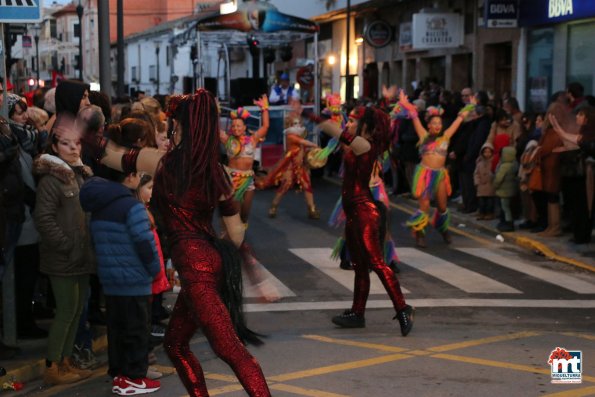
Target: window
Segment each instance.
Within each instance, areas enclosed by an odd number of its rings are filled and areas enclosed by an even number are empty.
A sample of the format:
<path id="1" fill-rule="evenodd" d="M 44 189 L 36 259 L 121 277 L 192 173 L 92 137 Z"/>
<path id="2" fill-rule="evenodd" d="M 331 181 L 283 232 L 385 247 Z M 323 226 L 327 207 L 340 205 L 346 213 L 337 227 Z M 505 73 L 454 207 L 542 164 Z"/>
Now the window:
<path id="1" fill-rule="evenodd" d="M 81 33 L 80 24 L 77 23 L 73 25 L 74 35 L 75 38 L 77 38 L 81 37 Z"/>
<path id="2" fill-rule="evenodd" d="M 137 68 L 138 67 L 134 66 L 132 67 L 131 68 L 131 81 L 136 81 L 137 79 Z"/>
<path id="3" fill-rule="evenodd" d="M 149 68 L 149 80 L 151 81 L 155 81 L 157 80 L 156 65 L 150 65 Z"/>
<path id="4" fill-rule="evenodd" d="M 592 37 L 595 37 L 595 26 L 592 22 L 590 23 L 574 24 L 569 26 L 568 35 L 567 75 L 566 84 L 573 82 L 578 82 L 582 84 L 586 93 L 592 92 L 595 85 L 595 74 L 593 67 L 595 60 L 595 42 Z"/>
<path id="5" fill-rule="evenodd" d="M 172 47 L 168 46 L 166 48 L 166 66 L 170 66 L 170 60 L 171 52 L 170 54 L 171 48 Z"/>
<path id="6" fill-rule="evenodd" d="M 551 77 L 553 72 L 553 52 L 554 32 L 554 28 L 545 28 L 543 29 L 535 29 L 529 32 L 528 37 L 527 66 L 527 111 L 534 112 L 545 112 L 552 89 L 552 81 Z"/>
<path id="7" fill-rule="evenodd" d="M 57 38 L 57 31 L 56 20 L 50 20 L 50 37 L 53 38 Z"/>

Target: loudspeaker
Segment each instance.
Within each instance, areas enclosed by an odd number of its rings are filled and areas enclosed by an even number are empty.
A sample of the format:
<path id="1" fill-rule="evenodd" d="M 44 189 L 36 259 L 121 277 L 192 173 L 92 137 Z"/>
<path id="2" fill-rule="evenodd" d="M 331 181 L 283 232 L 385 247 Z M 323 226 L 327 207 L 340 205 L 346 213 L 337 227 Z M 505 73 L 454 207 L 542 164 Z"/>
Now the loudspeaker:
<path id="1" fill-rule="evenodd" d="M 260 79 L 250 78 L 240 78 L 231 80 L 231 87 L 232 107 L 253 105 L 253 100 L 258 98 L 262 95 L 266 93 L 268 94 L 268 88 L 265 79 L 261 78 Z"/>

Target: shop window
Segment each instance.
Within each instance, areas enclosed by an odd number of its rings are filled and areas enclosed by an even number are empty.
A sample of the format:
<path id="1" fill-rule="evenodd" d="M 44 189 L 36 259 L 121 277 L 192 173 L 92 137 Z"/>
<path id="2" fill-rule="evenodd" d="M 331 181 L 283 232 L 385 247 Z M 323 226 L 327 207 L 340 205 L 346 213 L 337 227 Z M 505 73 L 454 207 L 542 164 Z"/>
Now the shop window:
<path id="1" fill-rule="evenodd" d="M 539 29 L 531 30 L 528 34 L 527 69 L 527 111 L 532 112 L 545 112 L 549 98 L 552 92 L 553 59 L 554 28 Z"/>
<path id="2" fill-rule="evenodd" d="M 567 74 L 567 83 L 574 82 L 578 82 L 582 84 L 585 89 L 585 94 L 592 94 L 595 90 L 594 82 L 595 74 L 595 43 L 593 39 L 595 36 L 595 23 L 586 23 L 571 25 L 569 26 L 568 35 Z"/>

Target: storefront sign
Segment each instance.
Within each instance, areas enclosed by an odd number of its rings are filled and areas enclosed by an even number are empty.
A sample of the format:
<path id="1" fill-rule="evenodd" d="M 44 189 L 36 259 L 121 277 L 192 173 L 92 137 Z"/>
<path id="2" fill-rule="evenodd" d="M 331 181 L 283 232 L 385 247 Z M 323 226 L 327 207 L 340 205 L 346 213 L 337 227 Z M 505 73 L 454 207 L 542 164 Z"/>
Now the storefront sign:
<path id="1" fill-rule="evenodd" d="M 401 52 L 411 51 L 413 42 L 412 31 L 412 23 L 410 22 L 400 23 L 399 30 L 399 47 Z"/>
<path id="2" fill-rule="evenodd" d="M 517 27 L 518 11 L 518 0 L 487 0 L 485 4 L 485 14 L 484 18 L 486 23 L 486 27 L 491 28 L 512 28 Z"/>
<path id="3" fill-rule="evenodd" d="M 564 22 L 588 18 L 595 17 L 595 1 L 591 0 L 523 0 L 519 2 L 519 26 L 529 26 L 540 25 Z"/>
<path id="4" fill-rule="evenodd" d="M 364 36 L 368 44 L 376 48 L 380 48 L 385 46 L 389 44 L 392 40 L 393 36 L 393 31 L 391 26 L 386 22 L 382 20 L 375 20 L 368 25 L 365 31 L 365 35 Z"/>
<path id="5" fill-rule="evenodd" d="M 420 49 L 445 48 L 461 46 L 463 43 L 463 31 L 464 21 L 461 15 L 453 13 L 419 13 L 413 15 L 413 49 Z"/>

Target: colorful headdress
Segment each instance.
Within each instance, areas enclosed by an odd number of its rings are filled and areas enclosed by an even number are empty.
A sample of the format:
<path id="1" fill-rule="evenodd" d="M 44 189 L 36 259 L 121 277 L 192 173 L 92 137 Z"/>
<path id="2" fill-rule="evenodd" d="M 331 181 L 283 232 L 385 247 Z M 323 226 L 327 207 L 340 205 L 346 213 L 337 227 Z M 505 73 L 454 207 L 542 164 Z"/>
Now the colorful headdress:
<path id="1" fill-rule="evenodd" d="M 240 107 L 236 110 L 234 110 L 230 112 L 230 116 L 232 120 L 238 119 L 239 118 L 245 121 L 247 119 L 252 115 L 247 111 L 247 110 L 242 107 Z"/>
<path id="2" fill-rule="evenodd" d="M 326 99 L 326 103 L 328 111 L 331 113 L 340 113 L 341 111 L 341 97 L 339 93 L 334 93 L 332 94 L 328 94 L 325 99 Z"/>
<path id="3" fill-rule="evenodd" d="M 442 116 L 444 112 L 444 110 L 442 107 L 438 106 L 431 106 L 426 109 L 426 116 L 431 117 L 438 116 Z"/>

